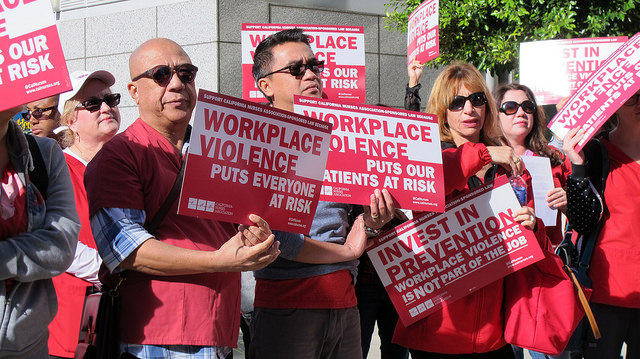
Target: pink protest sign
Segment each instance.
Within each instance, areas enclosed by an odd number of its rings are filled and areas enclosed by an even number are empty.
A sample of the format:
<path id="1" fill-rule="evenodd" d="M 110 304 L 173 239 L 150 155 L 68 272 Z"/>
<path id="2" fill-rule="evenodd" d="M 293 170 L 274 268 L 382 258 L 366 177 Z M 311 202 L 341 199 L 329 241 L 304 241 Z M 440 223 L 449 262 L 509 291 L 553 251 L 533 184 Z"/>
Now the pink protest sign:
<path id="1" fill-rule="evenodd" d="M 279 31 L 294 28 L 301 28 L 311 39 L 310 45 L 317 59 L 325 62 L 325 69 L 321 76 L 324 95 L 330 99 L 343 100 L 351 102 L 363 103 L 366 99 L 365 54 L 364 31 L 363 26 L 339 26 L 296 24 L 242 24 L 241 42 L 242 58 L 243 98 L 250 101 L 261 102 L 267 102 L 266 98 L 258 89 L 252 74 L 253 58 L 255 49 L 263 39 Z"/>
<path id="2" fill-rule="evenodd" d="M 248 215 L 252 213 L 260 215 L 275 229 L 298 233 L 308 233 L 316 209 L 329 148 L 330 124 L 292 113 L 200 89 L 187 160 L 178 213 L 230 222 L 249 224 Z"/>
<path id="3" fill-rule="evenodd" d="M 407 209 L 442 212 L 445 203 L 443 170 L 437 119 L 434 115 L 385 107 L 345 103 L 314 98 L 295 96 L 294 101 L 294 112 L 331 123 L 332 131 L 329 157 L 325 172 L 321 200 L 357 204 L 370 204 L 370 196 L 376 188 L 387 188 L 397 202 L 396 207 Z"/>
<path id="4" fill-rule="evenodd" d="M 585 130 L 585 135 L 576 147 L 577 151 L 581 150 L 588 141 L 594 136 L 596 132 L 618 108 L 640 89 L 640 33 L 637 33 L 610 55 L 566 103 L 550 122 L 548 126 L 559 138 L 563 138 L 571 128 L 580 127 Z"/>
<path id="5" fill-rule="evenodd" d="M 525 84 L 532 89 L 536 97 L 536 101 L 540 105 L 556 104 L 562 99 L 570 95 L 577 90 L 602 63 L 621 45 L 628 39 L 625 35 L 620 37 L 588 38 L 566 39 L 528 42 L 520 43 L 519 69 L 520 73 L 520 83 Z"/>
<path id="6" fill-rule="evenodd" d="M 50 0 L 17 0 L 0 2 L 0 111 L 67 91 L 71 89 L 71 85 L 54 18 Z"/>
<path id="7" fill-rule="evenodd" d="M 515 222 L 512 216 L 512 209 L 521 207 L 506 177 L 502 176 L 495 181 L 461 196 L 447 204 L 447 210 L 443 213 L 426 213 L 375 239 L 374 244 L 367 252 L 400 317 L 404 326 L 408 326 L 440 309 L 444 303 L 451 303 L 505 276 L 544 258 L 534 233 Z"/>
<path id="8" fill-rule="evenodd" d="M 424 2 L 419 6 L 410 14 L 408 19 L 407 40 L 407 63 L 409 64 L 415 59 L 423 64 L 439 56 L 439 0 L 429 0 Z"/>

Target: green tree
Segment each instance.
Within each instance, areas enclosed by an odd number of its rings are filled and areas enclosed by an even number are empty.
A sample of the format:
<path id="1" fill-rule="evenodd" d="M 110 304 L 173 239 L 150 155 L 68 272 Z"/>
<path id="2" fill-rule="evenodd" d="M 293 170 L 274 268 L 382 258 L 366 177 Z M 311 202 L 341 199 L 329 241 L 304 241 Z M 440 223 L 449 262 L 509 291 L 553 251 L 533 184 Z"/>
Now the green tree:
<path id="1" fill-rule="evenodd" d="M 458 60 L 472 63 L 482 70 L 498 76 L 503 80 L 505 75 L 518 67 L 519 43 L 540 40 L 588 37 L 631 36 L 640 30 L 640 0 L 573 0 L 567 1 L 550 0 L 440 0 L 439 18 L 440 56 L 427 64 L 432 67 Z M 423 0 L 389 0 L 385 27 L 392 30 L 407 31 L 408 16 Z"/>

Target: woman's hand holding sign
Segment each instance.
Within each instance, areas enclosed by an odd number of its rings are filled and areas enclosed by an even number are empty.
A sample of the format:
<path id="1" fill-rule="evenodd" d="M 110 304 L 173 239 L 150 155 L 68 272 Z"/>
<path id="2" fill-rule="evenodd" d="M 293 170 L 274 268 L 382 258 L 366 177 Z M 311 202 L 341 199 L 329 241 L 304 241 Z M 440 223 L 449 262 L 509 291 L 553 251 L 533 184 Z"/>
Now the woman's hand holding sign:
<path id="1" fill-rule="evenodd" d="M 395 206 L 391 195 L 387 189 L 380 190 L 376 189 L 370 197 L 370 206 L 364 206 L 364 225 L 372 229 L 379 229 L 394 218 Z"/>

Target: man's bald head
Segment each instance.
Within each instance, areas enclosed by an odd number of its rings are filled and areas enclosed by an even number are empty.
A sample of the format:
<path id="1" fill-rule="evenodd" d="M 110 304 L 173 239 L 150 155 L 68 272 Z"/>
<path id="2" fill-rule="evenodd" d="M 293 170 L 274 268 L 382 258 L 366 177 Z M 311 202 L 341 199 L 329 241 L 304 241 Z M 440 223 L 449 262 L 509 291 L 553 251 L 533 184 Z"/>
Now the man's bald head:
<path id="1" fill-rule="evenodd" d="M 188 58 L 190 58 L 180 45 L 172 40 L 165 38 L 154 38 L 144 42 L 134 50 L 129 59 L 129 63 L 130 77 L 133 78 L 146 71 L 156 64 L 158 57 L 162 57 L 169 53 L 174 54 L 178 54 Z"/>
<path id="2" fill-rule="evenodd" d="M 142 43 L 131 55 L 129 61 L 130 73 L 132 80 L 128 85 L 128 90 L 132 98 L 138 106 L 141 119 L 162 133 L 170 132 L 173 127 L 178 126 L 180 132 L 177 136 L 182 139 L 187 126 L 196 103 L 195 74 L 197 68 L 192 65 L 190 58 L 180 45 L 173 41 L 165 38 L 155 38 Z M 156 71 L 159 71 L 160 77 L 155 76 Z"/>

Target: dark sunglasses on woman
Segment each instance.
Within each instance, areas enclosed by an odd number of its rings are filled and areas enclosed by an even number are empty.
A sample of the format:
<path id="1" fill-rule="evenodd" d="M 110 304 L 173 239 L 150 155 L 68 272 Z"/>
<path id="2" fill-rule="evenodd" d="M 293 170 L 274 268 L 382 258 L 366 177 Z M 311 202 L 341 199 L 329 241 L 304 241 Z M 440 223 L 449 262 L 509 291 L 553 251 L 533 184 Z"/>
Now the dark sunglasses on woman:
<path id="1" fill-rule="evenodd" d="M 132 81 L 136 81 L 144 77 L 151 79 L 161 86 L 165 86 L 170 83 L 174 73 L 176 73 L 181 82 L 185 84 L 192 83 L 195 79 L 198 69 L 195 65 L 189 64 L 183 64 L 173 67 L 166 65 L 160 65 L 156 66 L 133 78 Z"/>
<path id="2" fill-rule="evenodd" d="M 502 112 L 507 115 L 512 115 L 517 113 L 519 107 L 521 107 L 525 113 L 532 114 L 536 111 L 536 104 L 529 100 L 526 100 L 521 103 L 518 103 L 514 101 L 508 101 L 503 103 L 500 108 L 500 112 Z"/>
<path id="3" fill-rule="evenodd" d="M 102 99 L 98 98 L 91 98 L 84 101 L 80 102 L 76 108 L 84 108 L 90 112 L 94 112 L 99 111 L 101 107 L 103 102 L 107 104 L 111 108 L 118 106 L 120 102 L 121 95 L 118 93 L 109 94 L 105 95 Z"/>
<path id="4" fill-rule="evenodd" d="M 456 95 L 449 105 L 449 111 L 458 111 L 462 110 L 465 106 L 467 100 L 469 100 L 474 107 L 478 107 L 486 104 L 487 100 L 486 95 L 482 92 L 471 93 L 468 97 Z"/>

